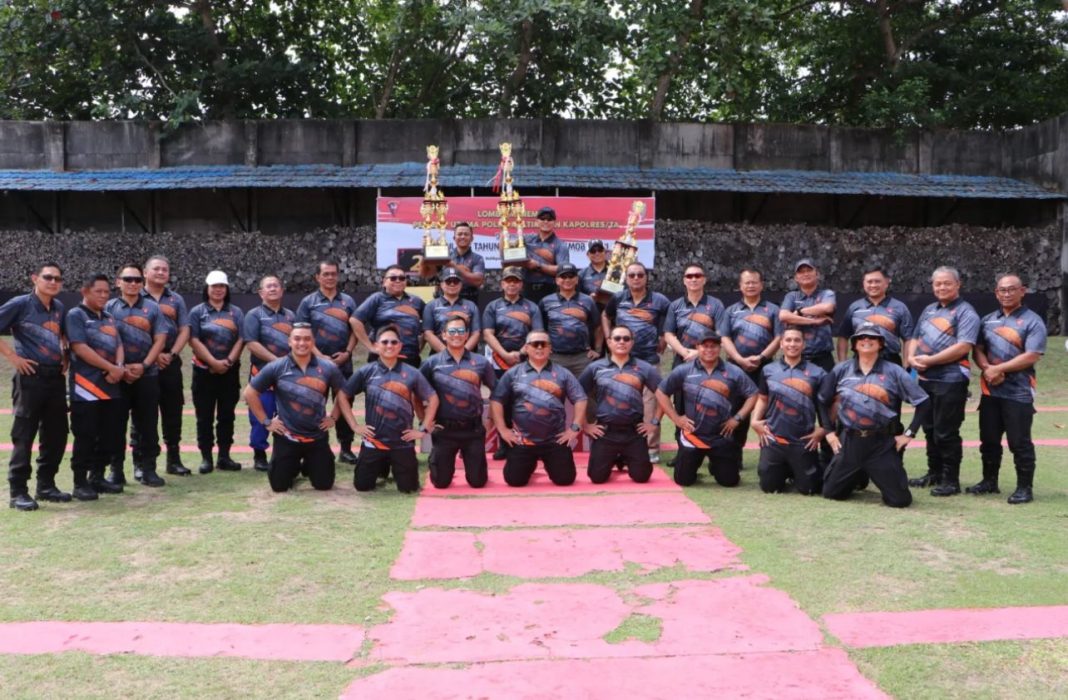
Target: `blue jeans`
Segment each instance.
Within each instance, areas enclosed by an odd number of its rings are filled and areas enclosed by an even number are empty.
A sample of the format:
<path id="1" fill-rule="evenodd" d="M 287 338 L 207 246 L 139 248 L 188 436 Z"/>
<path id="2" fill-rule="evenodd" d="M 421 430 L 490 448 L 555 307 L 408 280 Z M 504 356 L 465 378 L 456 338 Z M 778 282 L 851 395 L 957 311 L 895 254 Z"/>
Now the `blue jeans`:
<path id="1" fill-rule="evenodd" d="M 250 446 L 254 449 L 262 450 L 266 451 L 268 447 L 268 437 L 269 433 L 265 424 L 259 422 L 250 409 L 248 413 L 251 428 L 250 433 Z M 268 422 L 276 415 L 275 393 L 273 389 L 260 393 L 259 397 L 266 414 Z"/>

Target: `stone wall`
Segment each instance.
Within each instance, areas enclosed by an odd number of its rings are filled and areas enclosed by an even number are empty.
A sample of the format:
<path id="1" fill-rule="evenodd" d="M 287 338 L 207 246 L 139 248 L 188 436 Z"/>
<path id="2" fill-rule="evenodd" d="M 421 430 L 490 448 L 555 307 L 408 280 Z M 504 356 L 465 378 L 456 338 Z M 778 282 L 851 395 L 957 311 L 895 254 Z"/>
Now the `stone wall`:
<path id="1" fill-rule="evenodd" d="M 702 261 L 709 270 L 711 291 L 727 295 L 735 291 L 739 268 L 751 264 L 764 271 L 768 293 L 777 298 L 791 286 L 793 262 L 804 256 L 816 259 L 829 286 L 843 294 L 859 292 L 862 269 L 873 262 L 883 265 L 894 276 L 893 291 L 903 296 L 926 297 L 929 293 L 928 278 L 934 266 L 951 264 L 962 271 L 965 292 L 986 294 L 992 290 L 997 271 L 1018 270 L 1047 302 L 1051 334 L 1060 332 L 1060 230 L 1056 224 L 1044 228 L 992 229 L 958 226 L 920 229 L 903 227 L 862 228 L 853 230 L 799 225 L 757 226 L 681 221 L 658 221 L 656 266 L 652 276 L 654 286 L 672 295 L 678 293 L 683 265 L 692 260 Z M 234 293 L 254 292 L 258 278 L 266 272 L 279 272 L 292 293 L 314 289 L 313 275 L 317 259 L 332 256 L 341 262 L 342 283 L 350 290 L 377 288 L 380 280 L 374 268 L 374 231 L 372 227 L 322 229 L 302 234 L 279 236 L 248 233 L 197 235 L 102 234 L 92 232 L 53 234 L 16 231 L 0 232 L 6 259 L 0 270 L 0 290 L 11 292 L 27 289 L 27 274 L 41 259 L 54 259 L 64 267 L 68 290 L 76 289 L 78 278 L 95 271 L 113 272 L 121 261 L 143 261 L 150 253 L 164 253 L 171 261 L 177 288 L 186 293 L 200 291 L 205 273 L 217 267 L 230 273 Z M 497 273 L 489 274 L 489 284 L 496 290 Z"/>

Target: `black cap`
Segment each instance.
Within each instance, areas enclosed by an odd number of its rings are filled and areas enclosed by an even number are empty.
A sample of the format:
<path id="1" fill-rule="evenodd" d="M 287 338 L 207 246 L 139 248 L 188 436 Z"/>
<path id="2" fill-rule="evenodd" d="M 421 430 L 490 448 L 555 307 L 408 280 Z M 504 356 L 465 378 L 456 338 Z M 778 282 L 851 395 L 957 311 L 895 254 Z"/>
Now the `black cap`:
<path id="1" fill-rule="evenodd" d="M 539 209 L 536 216 L 537 219 L 543 219 L 555 221 L 557 217 L 556 213 L 554 208 L 546 206 Z"/>
<path id="2" fill-rule="evenodd" d="M 462 278 L 457 269 L 453 267 L 447 267 L 442 270 L 439 278 L 443 281 L 451 279 L 462 279 Z"/>
<path id="3" fill-rule="evenodd" d="M 815 263 L 811 258 L 802 258 L 796 262 L 794 267 L 795 273 L 802 267 L 807 266 L 812 268 L 818 271 L 818 267 Z"/>
<path id="4" fill-rule="evenodd" d="M 512 278 L 519 279 L 521 282 L 524 278 L 524 274 L 522 269 L 517 266 L 510 266 L 504 268 L 502 272 L 501 279 L 507 279 Z"/>
<path id="5" fill-rule="evenodd" d="M 603 251 L 606 248 L 602 240 L 598 239 L 593 239 L 588 243 L 587 252 L 589 252 L 596 248 L 600 247 Z"/>
<path id="6" fill-rule="evenodd" d="M 568 275 L 578 275 L 578 268 L 573 264 L 569 262 L 565 262 L 558 265 L 556 276 L 561 277 Z"/>
<path id="7" fill-rule="evenodd" d="M 706 329 L 699 333 L 697 343 L 701 344 L 707 341 L 714 341 L 717 343 L 721 343 L 721 335 L 713 329 Z"/>
<path id="8" fill-rule="evenodd" d="M 850 343 L 862 337 L 872 337 L 880 339 L 885 343 L 885 337 L 881 328 L 877 325 L 869 321 L 866 321 L 859 324 L 850 338 Z"/>

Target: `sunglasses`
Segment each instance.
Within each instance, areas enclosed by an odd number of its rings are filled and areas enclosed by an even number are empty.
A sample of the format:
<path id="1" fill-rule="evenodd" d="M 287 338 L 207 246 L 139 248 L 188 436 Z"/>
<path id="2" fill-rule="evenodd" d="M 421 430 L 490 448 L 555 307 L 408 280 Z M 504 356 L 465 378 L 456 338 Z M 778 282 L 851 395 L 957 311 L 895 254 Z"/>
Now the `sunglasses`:
<path id="1" fill-rule="evenodd" d="M 41 274 L 40 276 L 44 281 L 49 282 L 63 282 L 63 277 L 61 276 L 49 274 Z"/>
<path id="2" fill-rule="evenodd" d="M 557 276 L 561 279 L 575 279 L 577 278 L 577 274 L 572 273 L 568 273 L 566 274 L 562 274 Z"/>
<path id="3" fill-rule="evenodd" d="M 399 281 L 405 281 L 407 276 L 401 275 L 390 275 L 385 277 L 386 280 L 394 282 Z"/>
<path id="4" fill-rule="evenodd" d="M 443 281 L 444 284 L 460 284 L 461 282 L 462 281 L 458 278 L 451 278 Z"/>
<path id="5" fill-rule="evenodd" d="M 645 273 L 640 272 L 638 273 L 627 273 L 627 277 L 633 279 L 638 279 L 646 277 Z"/>
<path id="6" fill-rule="evenodd" d="M 611 340 L 615 342 L 630 342 L 634 339 L 630 336 L 611 336 Z"/>
<path id="7" fill-rule="evenodd" d="M 542 349 L 547 347 L 550 345 L 549 341 L 541 340 L 532 341 L 528 342 L 531 347 L 537 349 Z"/>
<path id="8" fill-rule="evenodd" d="M 144 278 L 139 276 L 123 276 L 119 278 L 122 282 L 129 283 L 137 283 L 139 284 L 144 282 Z"/>
<path id="9" fill-rule="evenodd" d="M 684 275 L 684 278 L 689 280 L 696 279 L 701 279 L 705 277 L 705 275 L 700 273 L 689 273 Z"/>
<path id="10" fill-rule="evenodd" d="M 392 346 L 401 344 L 401 341 L 394 339 L 384 339 L 377 341 L 377 342 L 385 346 Z"/>
<path id="11" fill-rule="evenodd" d="M 466 335 L 468 333 L 467 329 L 463 328 L 450 328 L 445 331 L 447 335 L 454 336 Z"/>

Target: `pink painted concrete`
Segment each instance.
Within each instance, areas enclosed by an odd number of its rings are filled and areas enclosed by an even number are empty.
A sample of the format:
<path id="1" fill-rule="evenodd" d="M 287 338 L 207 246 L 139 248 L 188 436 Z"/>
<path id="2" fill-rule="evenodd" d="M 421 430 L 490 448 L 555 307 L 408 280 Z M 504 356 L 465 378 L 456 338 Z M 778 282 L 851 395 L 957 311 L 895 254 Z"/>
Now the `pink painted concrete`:
<path id="1" fill-rule="evenodd" d="M 548 493 L 561 493 L 561 488 L 553 484 L 541 467 L 535 472 L 527 486 L 520 488 L 510 487 L 504 481 L 502 468 L 491 462 L 488 485 L 479 489 L 470 488 L 464 477 L 462 465 L 458 465 L 452 484 L 447 489 L 438 489 L 431 485 L 427 474 L 421 495 L 436 497 L 458 496 L 541 495 Z M 649 481 L 643 484 L 635 483 L 624 473 L 616 471 L 606 484 L 594 484 L 587 479 L 585 464 L 588 456 L 584 454 L 576 454 L 576 464 L 582 463 L 575 483 L 563 490 L 570 493 L 636 492 L 677 492 L 682 489 L 661 469 L 655 468 Z"/>
<path id="2" fill-rule="evenodd" d="M 655 528 L 605 528 L 590 529 L 495 530 L 478 533 L 455 531 L 408 531 L 402 551 L 391 571 L 391 577 L 402 580 L 468 578 L 485 572 L 530 579 L 576 577 L 596 571 L 623 571 L 628 563 L 636 564 L 646 571 L 680 564 L 688 571 L 712 572 L 738 565 L 739 548 L 724 537 L 721 531 L 713 527 Z"/>
<path id="3" fill-rule="evenodd" d="M 992 609 L 950 609 L 901 612 L 839 614 L 825 616 L 823 620 L 829 632 L 841 640 L 845 645 L 856 648 L 879 647 L 914 644 L 954 643 L 1068 637 L 1068 605 L 1064 606 L 998 608 Z"/>
<path id="4" fill-rule="evenodd" d="M 263 625 L 128 622 L 23 622 L 0 624 L 0 654 L 41 654 L 79 651 L 97 654 L 131 654 L 174 657 L 232 657 L 268 660 L 345 662 L 360 651 L 365 633 L 360 627 L 344 625 L 267 624 Z"/>
<path id="5" fill-rule="evenodd" d="M 502 526 L 626 525 L 685 524 L 702 524 L 710 522 L 708 516 L 692 501 L 682 493 L 650 493 L 590 496 L 545 496 L 541 498 L 505 497 L 478 499 L 418 498 L 412 520 L 411 527 L 467 527 L 488 528 Z M 568 493 L 564 487 L 560 493 Z"/>
<path id="6" fill-rule="evenodd" d="M 612 698 L 616 700 L 648 700 L 652 698 L 766 698 L 778 700 L 871 700 L 887 698 L 872 682 L 863 677 L 841 649 L 824 649 L 819 651 L 746 655 L 695 655 L 665 658 L 520 661 L 478 665 L 463 669 L 414 667 L 394 668 L 353 682 L 341 697 L 346 700 L 363 700 L 367 698 L 419 698 L 423 700 L 454 700 L 476 698 L 507 698 L 511 700 L 587 700 L 591 698 Z"/>

